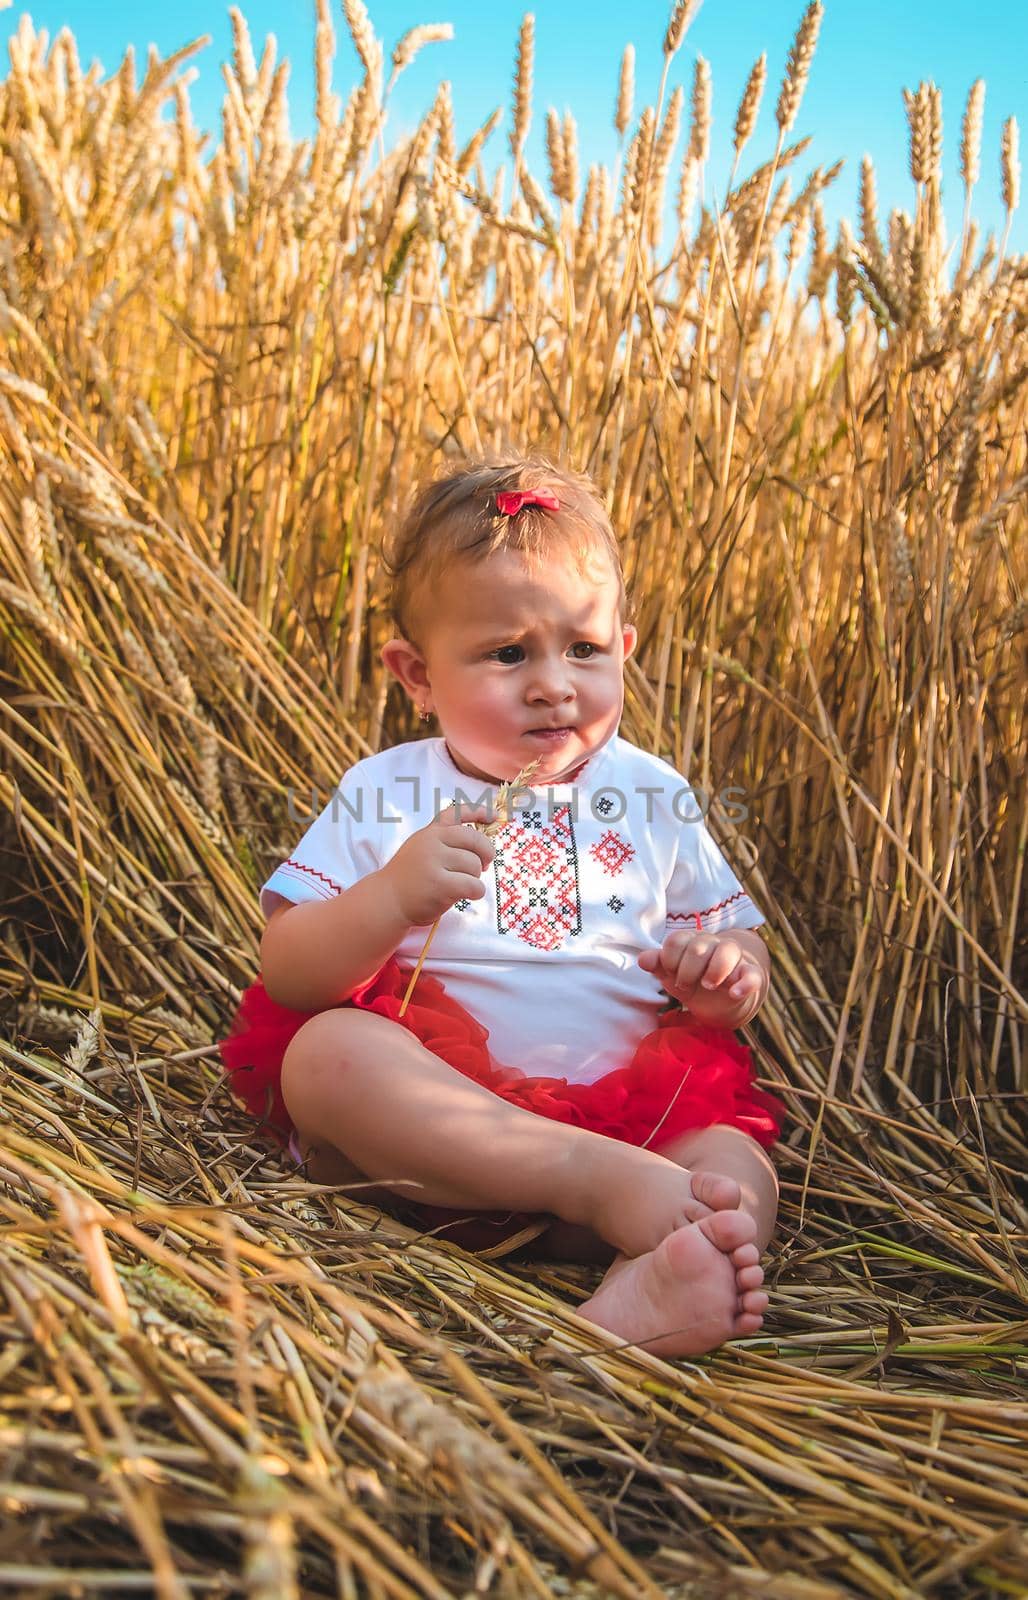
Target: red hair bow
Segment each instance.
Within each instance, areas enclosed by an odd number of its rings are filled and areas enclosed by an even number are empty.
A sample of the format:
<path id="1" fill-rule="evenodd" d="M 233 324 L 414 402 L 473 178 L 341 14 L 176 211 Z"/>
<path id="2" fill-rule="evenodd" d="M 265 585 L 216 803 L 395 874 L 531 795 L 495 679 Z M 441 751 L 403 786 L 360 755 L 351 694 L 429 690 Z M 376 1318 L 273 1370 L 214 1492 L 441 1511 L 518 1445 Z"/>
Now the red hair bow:
<path id="1" fill-rule="evenodd" d="M 543 491 L 526 490 L 522 491 L 503 492 L 496 495 L 496 505 L 498 513 L 514 516 L 526 505 L 538 505 L 551 511 L 559 511 L 559 501 L 555 494 Z"/>

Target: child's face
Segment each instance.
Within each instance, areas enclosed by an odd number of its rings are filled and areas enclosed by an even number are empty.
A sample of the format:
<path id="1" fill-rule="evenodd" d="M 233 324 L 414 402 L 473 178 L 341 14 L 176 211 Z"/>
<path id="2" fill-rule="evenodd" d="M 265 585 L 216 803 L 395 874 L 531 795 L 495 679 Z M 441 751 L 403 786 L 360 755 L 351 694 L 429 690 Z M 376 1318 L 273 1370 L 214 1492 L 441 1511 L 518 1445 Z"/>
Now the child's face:
<path id="1" fill-rule="evenodd" d="M 638 641 L 635 627 L 620 623 L 618 612 L 619 584 L 605 552 L 598 551 L 581 573 L 570 556 L 559 555 L 533 570 L 514 552 L 504 551 L 479 561 L 463 560 L 449 569 L 436 590 L 422 641 L 424 654 L 405 640 L 393 640 L 383 648 L 382 659 L 421 707 L 435 712 L 454 762 L 464 773 L 494 783 L 508 781 L 537 757 L 541 759 L 533 782 L 558 783 L 616 732 L 623 710 L 623 665 Z M 558 727 L 569 730 L 559 737 L 543 737 L 537 730 Z"/>

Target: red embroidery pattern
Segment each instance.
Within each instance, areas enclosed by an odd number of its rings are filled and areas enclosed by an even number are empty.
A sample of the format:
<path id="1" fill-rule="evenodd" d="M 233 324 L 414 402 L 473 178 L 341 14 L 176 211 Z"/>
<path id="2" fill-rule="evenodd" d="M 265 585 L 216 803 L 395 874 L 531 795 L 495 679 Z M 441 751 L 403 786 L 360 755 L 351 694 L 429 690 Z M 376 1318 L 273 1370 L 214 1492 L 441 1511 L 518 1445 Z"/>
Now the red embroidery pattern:
<path id="1" fill-rule="evenodd" d="M 281 870 L 292 869 L 301 873 L 305 873 L 327 885 L 336 894 L 343 894 L 343 887 L 326 875 L 318 870 L 290 858 L 282 866 Z"/>
<path id="2" fill-rule="evenodd" d="M 686 913 L 682 912 L 668 913 L 665 923 L 669 926 L 673 923 L 692 923 L 698 931 L 703 929 L 702 919 L 712 916 L 738 900 L 748 898 L 745 891 L 741 890 L 715 905 L 702 911 Z"/>
<path id="3" fill-rule="evenodd" d="M 636 853 L 633 847 L 624 840 L 612 829 L 608 829 L 597 843 L 591 846 L 589 852 L 609 876 L 616 876 Z"/>
<path id="4" fill-rule="evenodd" d="M 515 813 L 515 823 L 521 824 L 515 837 L 513 825 L 498 836 L 494 864 L 497 887 L 497 926 L 500 933 L 514 932 L 523 941 L 541 950 L 559 950 L 568 936 L 581 932 L 581 911 L 577 871 L 577 854 L 568 805 L 558 808 L 548 823 L 543 822 L 541 812 Z"/>

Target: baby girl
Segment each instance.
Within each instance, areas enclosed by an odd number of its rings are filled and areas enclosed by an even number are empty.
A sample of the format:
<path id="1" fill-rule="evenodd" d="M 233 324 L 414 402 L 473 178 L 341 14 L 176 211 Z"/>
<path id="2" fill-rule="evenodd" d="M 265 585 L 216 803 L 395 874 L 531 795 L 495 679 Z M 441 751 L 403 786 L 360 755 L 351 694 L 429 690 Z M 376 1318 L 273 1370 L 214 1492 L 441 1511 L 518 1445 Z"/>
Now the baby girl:
<path id="1" fill-rule="evenodd" d="M 778 1189 L 768 1150 L 780 1132 L 780 1103 L 754 1085 L 751 1055 L 732 1032 L 755 1016 L 768 991 L 769 956 L 757 929 L 763 919 L 716 846 L 688 784 L 674 768 L 619 736 L 626 659 L 635 648 L 616 539 L 599 492 L 587 477 L 538 457 L 506 454 L 460 467 L 419 492 L 385 556 L 396 631 L 381 659 L 437 733 L 357 761 L 291 854 L 262 886 L 261 978 L 248 989 L 222 1053 L 235 1093 L 285 1141 L 316 1183 L 373 1185 L 358 1192 L 466 1244 L 512 1234 L 532 1220 L 549 1223 L 537 1248 L 552 1258 L 601 1262 L 609 1269 L 580 1314 L 625 1340 L 663 1356 L 695 1354 L 760 1328 L 767 1303 L 760 1258 L 774 1227 Z M 529 768 L 532 774 L 497 816 L 498 789 Z M 427 940 L 427 956 L 406 1005 L 405 996 Z"/>

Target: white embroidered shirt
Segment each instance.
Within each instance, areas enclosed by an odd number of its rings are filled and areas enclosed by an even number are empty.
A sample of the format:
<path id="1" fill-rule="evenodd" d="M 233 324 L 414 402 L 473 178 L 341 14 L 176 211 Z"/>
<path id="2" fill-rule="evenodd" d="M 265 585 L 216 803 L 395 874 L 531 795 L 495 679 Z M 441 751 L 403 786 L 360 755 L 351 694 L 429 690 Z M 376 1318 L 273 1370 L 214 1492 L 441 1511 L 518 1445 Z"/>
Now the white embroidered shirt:
<path id="1" fill-rule="evenodd" d="M 489 1032 L 493 1060 L 533 1075 L 588 1083 L 629 1062 L 640 1038 L 655 1027 L 667 999 L 655 976 L 640 969 L 636 957 L 678 927 L 712 930 L 758 927 L 764 920 L 719 850 L 705 822 L 696 796 L 676 769 L 615 734 L 564 783 L 516 793 L 513 821 L 494 838 L 495 860 L 483 873 L 486 896 L 460 901 L 443 915 L 424 966 Z M 456 796 L 472 802 L 496 798 L 496 787 L 459 772 L 442 737 L 406 743 L 356 762 L 288 858 L 260 889 L 265 916 L 280 902 L 333 897 L 387 863 L 412 833 L 428 825 Z M 414 967 L 428 935 L 428 926 L 410 929 L 395 952 L 402 965 Z"/>

